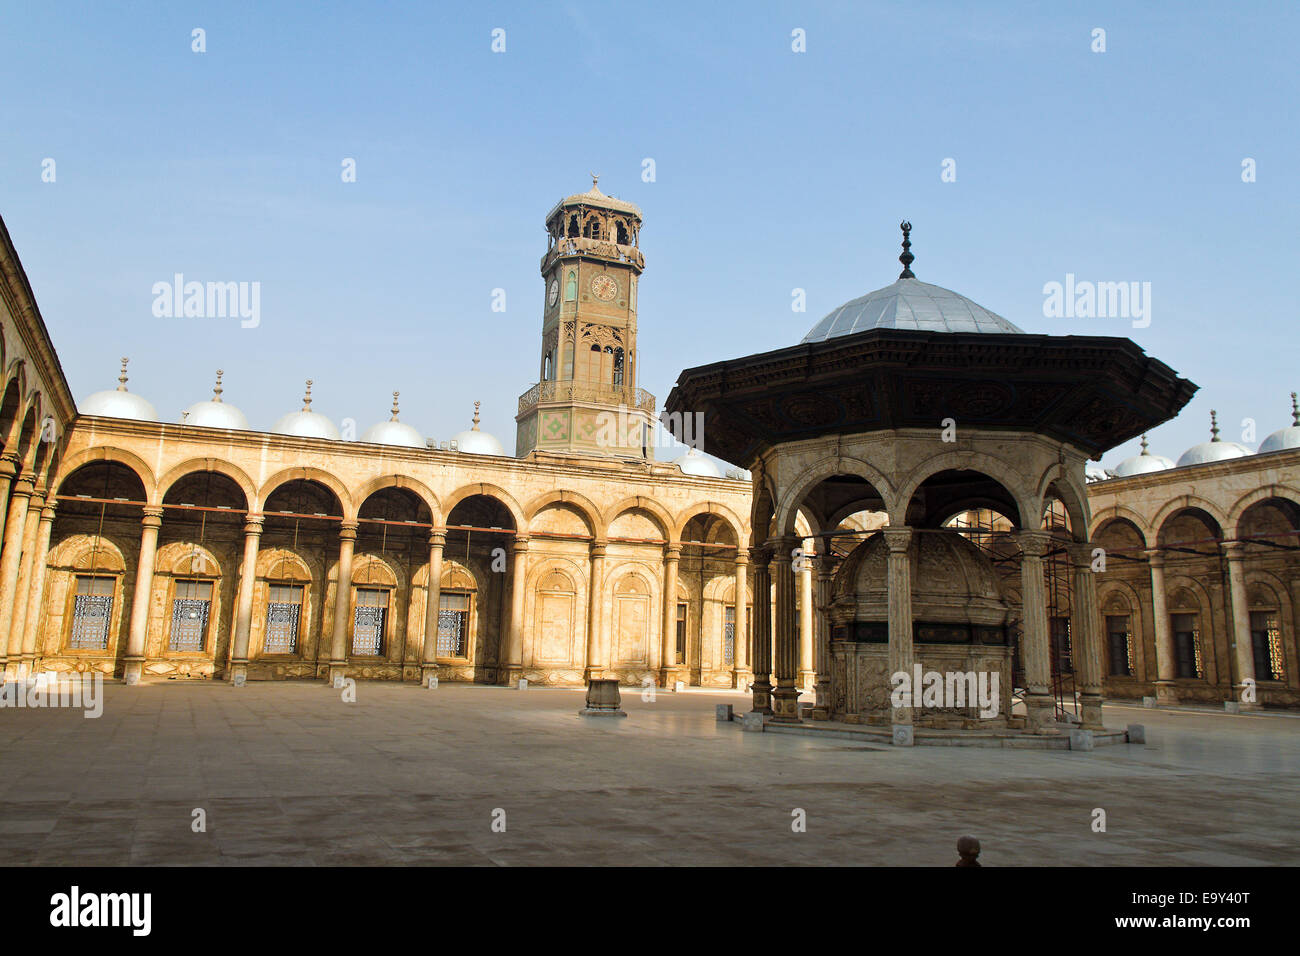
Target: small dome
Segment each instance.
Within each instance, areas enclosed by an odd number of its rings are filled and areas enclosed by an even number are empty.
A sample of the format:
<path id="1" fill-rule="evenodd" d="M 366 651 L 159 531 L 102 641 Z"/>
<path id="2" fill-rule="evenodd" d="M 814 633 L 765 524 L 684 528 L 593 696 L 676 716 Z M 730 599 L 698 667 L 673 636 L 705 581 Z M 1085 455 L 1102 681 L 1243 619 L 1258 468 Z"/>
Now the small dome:
<path id="1" fill-rule="evenodd" d="M 458 433 L 452 439 L 456 444 L 456 450 L 462 453 L 476 454 L 494 456 L 504 456 L 505 452 L 499 440 L 489 433 L 479 430 L 480 417 L 479 412 L 481 402 L 476 400 L 472 428 Z"/>
<path id="2" fill-rule="evenodd" d="M 84 399 L 79 409 L 82 414 L 140 421 L 158 421 L 158 415 L 153 405 L 142 397 L 131 393 L 126 388 L 128 359 L 123 357 L 118 389 L 95 392 Z"/>
<path id="3" fill-rule="evenodd" d="M 693 448 L 689 448 L 687 452 L 672 462 L 679 467 L 683 474 L 703 477 L 718 478 L 722 477 L 721 471 L 713 461 Z"/>
<path id="4" fill-rule="evenodd" d="M 1250 450 L 1238 443 L 1221 441 L 1218 437 L 1217 417 L 1216 412 L 1211 410 L 1211 440 L 1193 446 L 1182 454 L 1178 460 L 1177 468 L 1233 459 L 1250 455 Z"/>
<path id="5" fill-rule="evenodd" d="M 424 438 L 411 426 L 398 421 L 398 392 L 394 392 L 391 417 L 389 421 L 378 423 L 368 429 L 361 437 L 361 441 L 369 443 L 418 448 L 426 447 Z"/>
<path id="6" fill-rule="evenodd" d="M 204 427 L 243 430 L 248 430 L 250 426 L 244 414 L 236 407 L 223 401 L 221 397 L 223 390 L 221 384 L 223 371 L 217 369 L 214 396 L 211 400 L 195 403 L 186 409 L 182 417 L 182 424 Z"/>
<path id="7" fill-rule="evenodd" d="M 1143 434 L 1141 442 L 1141 451 L 1139 455 L 1128 457 L 1115 470 L 1115 477 L 1126 477 L 1165 470 L 1175 467 L 1174 461 L 1164 456 L 1149 454 L 1147 436 Z"/>
<path id="8" fill-rule="evenodd" d="M 300 437 L 321 438 L 333 440 L 340 440 L 340 434 L 334 423 L 324 416 L 310 410 L 312 380 L 306 382 L 307 389 L 302 410 L 285 415 L 276 421 L 271 430 L 273 433 Z"/>
<path id="9" fill-rule="evenodd" d="M 1269 435 L 1259 446 L 1258 453 L 1265 453 L 1300 448 L 1300 408 L 1297 404 L 1297 393 L 1291 392 L 1293 422 L 1291 426 L 1285 427 Z"/>
<path id="10" fill-rule="evenodd" d="M 1103 468 L 1099 462 L 1088 461 L 1085 465 L 1085 481 L 1090 482 L 1101 481 L 1109 479 L 1112 475 Z"/>
<path id="11" fill-rule="evenodd" d="M 804 343 L 819 342 L 872 329 L 899 329 L 923 331 L 982 333 L 1024 333 L 1021 329 L 956 292 L 911 278 L 900 279 L 893 284 L 841 305 L 816 324 L 803 339 Z"/>

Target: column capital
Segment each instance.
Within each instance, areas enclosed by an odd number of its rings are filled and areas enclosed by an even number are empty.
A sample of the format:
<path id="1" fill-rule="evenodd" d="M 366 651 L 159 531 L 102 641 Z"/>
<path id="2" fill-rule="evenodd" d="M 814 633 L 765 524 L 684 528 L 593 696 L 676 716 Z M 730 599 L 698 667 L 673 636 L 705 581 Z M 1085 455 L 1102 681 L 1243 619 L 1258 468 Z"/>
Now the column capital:
<path id="1" fill-rule="evenodd" d="M 1020 547 L 1023 557 L 1043 558 L 1050 548 L 1053 538 L 1052 532 L 1043 530 L 1022 530 L 1016 533 L 1016 539 Z"/>
<path id="2" fill-rule="evenodd" d="M 527 552 L 530 547 L 530 537 L 526 534 L 517 534 L 513 537 L 512 546 L 515 553 L 520 553 Z"/>
<path id="3" fill-rule="evenodd" d="M 1236 540 L 1220 541 L 1218 546 L 1222 552 L 1229 561 L 1235 563 L 1243 561 L 1245 556 L 1244 542 Z"/>
<path id="4" fill-rule="evenodd" d="M 1151 567 L 1163 568 L 1165 560 L 1165 555 L 1164 551 L 1158 548 L 1144 550 L 1143 554 Z"/>
<path id="5" fill-rule="evenodd" d="M 734 564 L 739 567 L 742 566 L 747 566 L 750 562 L 750 558 L 744 549 L 738 549 L 737 553 L 734 559 Z"/>
<path id="6" fill-rule="evenodd" d="M 21 462 L 19 458 L 11 453 L 0 454 L 0 477 L 11 477 L 17 474 Z"/>
<path id="7" fill-rule="evenodd" d="M 434 528 L 429 532 L 428 543 L 431 548 L 442 548 L 446 545 L 447 535 L 446 530 L 442 528 Z"/>
<path id="8" fill-rule="evenodd" d="M 1072 567 L 1079 570 L 1087 570 L 1091 568 L 1093 560 L 1093 552 L 1097 546 L 1094 542 L 1075 542 L 1067 545 L 1067 551 L 1069 555 Z"/>
<path id="9" fill-rule="evenodd" d="M 29 474 L 20 474 L 14 481 L 10 493 L 11 497 L 30 497 L 34 492 L 34 478 Z"/>
<path id="10" fill-rule="evenodd" d="M 54 498 L 50 498 L 45 502 L 41 512 L 41 520 L 51 522 L 54 520 L 57 509 L 57 502 Z"/>
<path id="11" fill-rule="evenodd" d="M 679 560 L 681 556 L 683 548 L 680 542 L 671 542 L 665 546 L 664 553 L 664 562 L 672 561 L 675 562 Z"/>
<path id="12" fill-rule="evenodd" d="M 156 529 L 161 526 L 163 514 L 163 509 L 159 506 L 147 506 L 143 508 L 142 523 L 146 528 L 152 528 Z"/>
<path id="13" fill-rule="evenodd" d="M 906 552 L 910 546 L 914 531 L 910 526 L 887 526 L 881 529 L 884 535 L 888 550 L 892 553 Z"/>
<path id="14" fill-rule="evenodd" d="M 608 544 L 608 540 L 603 538 L 594 538 L 589 545 L 589 553 L 591 558 L 605 558 Z"/>
<path id="15" fill-rule="evenodd" d="M 755 566 L 755 570 L 761 569 L 765 571 L 771 558 L 771 550 L 763 546 L 751 546 L 749 553 L 751 563 Z"/>
<path id="16" fill-rule="evenodd" d="M 265 521 L 264 515 L 250 513 L 245 516 L 244 532 L 246 536 L 258 536 L 262 533 Z"/>
<path id="17" fill-rule="evenodd" d="M 341 521 L 339 528 L 339 534 L 340 540 L 355 541 L 357 537 L 359 522 L 355 519 Z"/>

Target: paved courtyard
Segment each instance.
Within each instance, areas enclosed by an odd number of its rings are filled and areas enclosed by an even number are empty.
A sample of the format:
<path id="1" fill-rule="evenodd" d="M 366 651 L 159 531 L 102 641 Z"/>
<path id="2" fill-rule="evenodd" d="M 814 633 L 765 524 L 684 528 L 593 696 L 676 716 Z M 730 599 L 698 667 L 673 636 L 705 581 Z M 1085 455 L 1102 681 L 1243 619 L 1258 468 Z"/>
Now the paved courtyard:
<path id="1" fill-rule="evenodd" d="M 794 865 L 807 863 L 952 866 L 959 834 L 979 836 L 987 866 L 1300 864 L 1300 716 L 1156 711 L 1108 704 L 1107 725 L 1146 724 L 1149 744 L 1107 747 L 1091 753 L 872 747 L 844 739 L 749 733 L 714 720 L 714 704 L 746 702 L 736 693 L 624 694 L 627 719 L 581 718 L 582 690 L 445 685 L 433 692 L 411 684 L 359 683 L 354 704 L 317 683 L 106 685 L 103 717 L 86 720 L 78 710 L 0 709 L 0 852 L 9 864 L 144 865 L 533 864 Z M 1092 832 L 1093 808 L 1106 810 L 1106 833 Z M 794 808 L 806 811 L 806 833 L 791 832 Z M 197 807 L 206 812 L 206 832 L 190 828 Z M 505 833 L 492 829 L 496 810 L 504 811 Z"/>

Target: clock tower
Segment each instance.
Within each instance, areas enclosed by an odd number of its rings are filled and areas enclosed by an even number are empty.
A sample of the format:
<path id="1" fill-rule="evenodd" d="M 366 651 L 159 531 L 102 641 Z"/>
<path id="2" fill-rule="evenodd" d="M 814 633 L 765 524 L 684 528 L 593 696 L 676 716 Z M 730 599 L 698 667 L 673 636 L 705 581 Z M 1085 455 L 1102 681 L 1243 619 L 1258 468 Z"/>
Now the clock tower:
<path id="1" fill-rule="evenodd" d="M 642 218 L 638 206 L 601 193 L 594 175 L 591 190 L 562 199 L 546 216 L 548 248 L 540 263 L 543 282 L 543 327 L 538 383 L 520 397 L 517 418 L 517 455 L 523 457 L 532 451 L 634 458 L 653 458 L 655 397 L 636 387 L 636 325 L 637 285 L 645 263 L 638 244 Z"/>

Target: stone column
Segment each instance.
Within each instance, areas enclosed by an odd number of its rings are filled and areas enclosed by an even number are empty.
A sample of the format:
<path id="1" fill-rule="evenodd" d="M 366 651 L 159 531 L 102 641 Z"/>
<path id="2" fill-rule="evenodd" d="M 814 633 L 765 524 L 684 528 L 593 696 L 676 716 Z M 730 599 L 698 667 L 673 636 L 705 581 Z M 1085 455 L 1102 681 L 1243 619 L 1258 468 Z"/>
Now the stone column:
<path id="1" fill-rule="evenodd" d="M 124 683 L 128 685 L 138 684 L 142 677 L 158 535 L 162 520 L 163 510 L 159 507 L 145 507 L 143 511 L 141 543 L 136 573 L 126 651 L 124 658 Z"/>
<path id="2" fill-rule="evenodd" d="M 910 548 L 914 531 L 909 527 L 891 527 L 882 528 L 888 550 L 887 559 L 889 690 L 893 689 L 893 675 L 900 673 L 908 675 L 908 682 L 912 683 L 914 662 Z M 913 744 L 913 705 L 920 696 L 921 688 L 912 686 L 912 700 L 902 707 L 891 706 L 891 722 L 893 733 L 893 741 L 896 745 L 909 746 Z"/>
<path id="3" fill-rule="evenodd" d="M 770 673 L 772 660 L 771 615 L 771 587 L 769 563 L 772 554 L 764 548 L 751 548 L 750 554 L 753 565 L 753 623 L 750 660 L 753 668 L 752 711 L 764 714 L 772 714 Z"/>
<path id="4" fill-rule="evenodd" d="M 229 678 L 232 683 L 241 682 L 247 675 L 247 671 L 256 574 L 256 567 L 264 521 L 263 516 L 250 514 L 246 518 L 244 529 L 244 551 L 241 565 L 233 631 Z"/>
<path id="5" fill-rule="evenodd" d="M 0 525 L 3 525 L 3 517 L 7 512 L 7 507 L 9 499 L 9 494 L 14 478 L 20 470 L 21 461 L 16 455 L 10 454 L 0 455 Z"/>
<path id="6" fill-rule="evenodd" d="M 1153 549 L 1146 552 L 1150 570 L 1152 593 L 1152 608 L 1157 670 L 1155 689 L 1157 701 L 1164 704 L 1176 704 L 1178 700 L 1175 681 L 1176 675 L 1176 658 L 1170 617 L 1167 608 L 1164 574 L 1164 554 L 1159 550 Z"/>
<path id="7" fill-rule="evenodd" d="M 1028 729 L 1034 733 L 1059 733 L 1055 723 L 1055 703 L 1051 686 L 1049 631 L 1043 559 L 1050 547 L 1051 533 L 1044 531 L 1021 531 L 1018 536 L 1022 552 L 1021 574 L 1022 578 L 1023 614 L 1020 654 L 1025 674 Z"/>
<path id="8" fill-rule="evenodd" d="M 440 610 L 440 593 L 443 557 L 446 540 L 446 530 L 434 529 L 429 536 L 429 563 L 421 670 L 421 682 L 426 685 L 431 677 L 438 677 L 437 656 L 437 644 Z"/>
<path id="9" fill-rule="evenodd" d="M 29 500 L 22 536 L 20 567 L 15 587 L 13 609 L 8 645 L 9 670 L 13 672 L 19 680 L 25 679 L 30 671 L 30 660 L 23 657 L 23 643 L 33 558 L 38 524 L 45 499 L 41 493 L 35 492 Z"/>
<path id="10" fill-rule="evenodd" d="M 603 582 L 604 566 L 608 541 L 604 539 L 596 539 L 591 542 L 589 555 L 590 565 L 590 580 L 588 634 L 585 680 L 602 679 L 604 672 L 610 665 L 607 644 L 602 633 L 603 611 Z"/>
<path id="11" fill-rule="evenodd" d="M 328 669 L 328 681 L 332 684 L 337 679 L 345 676 L 348 656 L 348 640 L 351 615 L 351 578 L 354 548 L 357 535 L 358 521 L 342 521 L 339 531 L 339 556 L 330 657 Z"/>
<path id="12" fill-rule="evenodd" d="M 1102 714 L 1103 682 L 1103 629 L 1097 597 L 1096 580 L 1092 567 L 1092 543 L 1072 545 L 1069 550 L 1073 569 L 1073 582 L 1071 603 L 1074 662 L 1081 694 L 1081 724 L 1084 729 L 1103 729 Z"/>
<path id="13" fill-rule="evenodd" d="M 29 476 L 23 475 L 13 483 L 10 504 L 4 527 L 3 549 L 0 553 L 0 653 L 4 653 L 5 675 L 12 676 L 8 660 L 11 655 L 16 657 L 21 651 L 21 639 L 15 644 L 11 630 L 16 599 L 16 590 L 28 507 L 33 491 L 33 482 Z"/>
<path id="14" fill-rule="evenodd" d="M 665 550 L 663 562 L 664 573 L 662 634 L 661 685 L 666 688 L 672 687 L 679 678 L 679 666 L 676 662 L 676 621 L 678 564 L 682 550 L 680 544 L 670 544 Z"/>
<path id="15" fill-rule="evenodd" d="M 1240 703 L 1241 710 L 1254 710 L 1260 707 L 1259 690 L 1255 687 L 1254 700 L 1245 700 L 1247 681 L 1256 681 L 1254 661 L 1253 644 L 1250 632 L 1249 607 L 1244 576 L 1244 550 L 1241 542 L 1230 541 L 1220 544 L 1227 559 L 1232 622 L 1232 641 L 1230 645 L 1235 673 L 1233 683 L 1234 699 Z"/>
<path id="16" fill-rule="evenodd" d="M 749 654 L 749 642 L 747 638 L 747 576 L 749 559 L 747 554 L 738 550 L 735 560 L 734 583 L 736 596 L 735 603 L 733 652 L 733 688 L 744 689 L 751 676 Z"/>
<path id="17" fill-rule="evenodd" d="M 526 584 L 526 567 L 529 539 L 527 535 L 516 535 L 513 542 L 510 589 L 511 605 L 511 614 L 505 663 L 505 683 L 514 686 L 522 675 L 522 653 L 524 634 L 524 619 Z"/>
<path id="18" fill-rule="evenodd" d="M 816 675 L 813 719 L 827 720 L 830 716 L 830 681 L 831 669 L 830 640 L 831 624 L 829 615 L 832 598 L 833 568 L 832 559 L 827 541 L 826 550 L 818 556 L 815 627 L 815 665 Z"/>
<path id="19" fill-rule="evenodd" d="M 27 664 L 29 673 L 34 666 L 40 625 L 40 614 L 47 568 L 49 545 L 56 508 L 56 502 L 48 500 L 41 512 L 36 541 L 33 551 L 32 572 L 28 589 L 23 642 L 23 659 Z"/>
<path id="20" fill-rule="evenodd" d="M 803 690 L 813 691 L 816 677 L 814 666 L 816 637 L 815 628 L 815 614 L 813 604 L 813 570 L 815 557 L 812 553 L 811 540 L 805 540 L 804 545 L 804 556 L 797 572 L 800 601 L 799 618 L 800 622 L 799 637 L 799 675 L 798 686 Z"/>
<path id="21" fill-rule="evenodd" d="M 799 721 L 797 683 L 800 652 L 796 623 L 795 592 L 795 574 L 792 564 L 792 549 L 795 539 L 781 539 L 772 559 L 771 574 L 774 587 L 774 601 L 773 628 L 775 636 L 775 666 L 776 688 L 773 693 L 772 708 L 774 721 L 795 722 Z"/>

